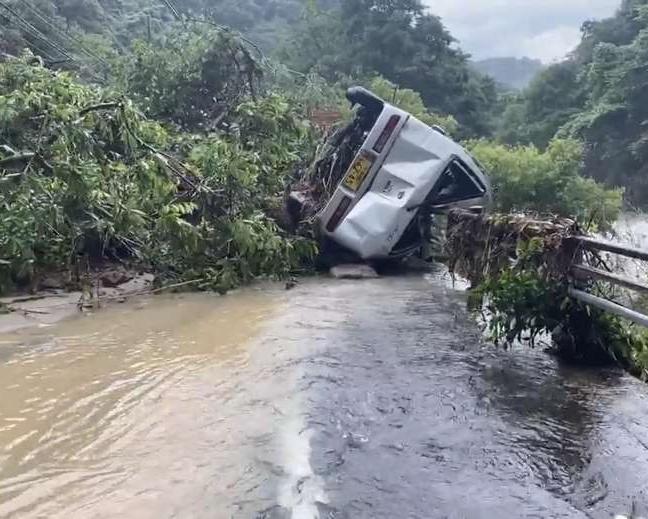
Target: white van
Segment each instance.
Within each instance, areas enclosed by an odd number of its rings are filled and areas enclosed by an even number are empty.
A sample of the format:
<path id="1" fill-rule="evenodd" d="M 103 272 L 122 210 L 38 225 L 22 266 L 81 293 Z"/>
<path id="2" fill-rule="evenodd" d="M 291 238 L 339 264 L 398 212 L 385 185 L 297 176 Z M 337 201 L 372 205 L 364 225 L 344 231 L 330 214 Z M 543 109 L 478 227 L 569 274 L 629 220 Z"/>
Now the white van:
<path id="1" fill-rule="evenodd" d="M 346 94 L 353 106 L 359 106 L 353 122 L 335 136 L 330 147 L 333 151 L 324 167 L 332 170 L 337 166 L 342 168 L 339 183 L 325 206 L 317 215 L 317 221 L 322 235 L 366 260 L 380 260 L 398 258 L 411 254 L 421 247 L 425 234 L 424 225 L 429 226 L 431 214 L 444 212 L 453 207 L 487 206 L 490 202 L 491 190 L 488 178 L 466 150 L 447 136 L 442 129 L 429 127 L 408 113 L 388 103 L 361 87 L 353 87 Z"/>

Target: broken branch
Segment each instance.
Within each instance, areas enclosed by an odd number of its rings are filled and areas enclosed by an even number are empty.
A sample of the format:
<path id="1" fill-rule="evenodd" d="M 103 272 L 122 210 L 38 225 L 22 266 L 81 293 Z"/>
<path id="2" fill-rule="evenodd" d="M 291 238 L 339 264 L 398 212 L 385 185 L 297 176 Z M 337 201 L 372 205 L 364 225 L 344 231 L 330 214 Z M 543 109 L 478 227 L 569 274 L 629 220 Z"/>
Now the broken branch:
<path id="1" fill-rule="evenodd" d="M 95 105 L 89 106 L 80 110 L 79 115 L 82 116 L 94 111 L 113 109 L 119 107 L 121 103 L 119 102 L 106 102 Z"/>

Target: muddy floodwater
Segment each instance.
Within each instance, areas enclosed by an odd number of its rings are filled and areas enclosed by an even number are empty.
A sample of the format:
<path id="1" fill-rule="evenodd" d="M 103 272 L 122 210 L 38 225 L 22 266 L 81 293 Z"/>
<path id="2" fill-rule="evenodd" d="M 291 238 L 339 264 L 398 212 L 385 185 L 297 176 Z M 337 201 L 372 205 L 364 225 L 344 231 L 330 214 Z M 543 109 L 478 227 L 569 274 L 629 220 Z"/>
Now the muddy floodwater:
<path id="1" fill-rule="evenodd" d="M 250 289 L 225 297 L 203 294 L 142 299 L 49 326 L 28 329 L 0 336 L 0 518 L 212 518 L 607 518 L 632 511 L 648 513 L 648 387 L 616 370 L 583 370 L 562 366 L 540 350 L 500 351 L 486 344 L 465 311 L 464 294 L 439 273 L 364 281 L 308 280 L 289 293 L 277 286 Z"/>

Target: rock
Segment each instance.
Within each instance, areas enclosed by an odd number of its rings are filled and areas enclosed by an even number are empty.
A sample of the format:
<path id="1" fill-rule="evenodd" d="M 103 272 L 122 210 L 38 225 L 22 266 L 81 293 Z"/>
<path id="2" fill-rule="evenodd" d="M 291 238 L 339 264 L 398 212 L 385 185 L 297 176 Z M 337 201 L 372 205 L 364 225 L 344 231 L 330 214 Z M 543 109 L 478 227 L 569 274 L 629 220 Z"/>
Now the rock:
<path id="1" fill-rule="evenodd" d="M 344 265 L 339 265 L 330 269 L 331 276 L 338 279 L 375 279 L 379 277 L 376 271 L 371 266 L 364 264 L 348 264 Z"/>
<path id="2" fill-rule="evenodd" d="M 134 276 L 130 273 L 120 270 L 109 270 L 100 274 L 99 279 L 103 287 L 114 288 L 133 279 Z"/>

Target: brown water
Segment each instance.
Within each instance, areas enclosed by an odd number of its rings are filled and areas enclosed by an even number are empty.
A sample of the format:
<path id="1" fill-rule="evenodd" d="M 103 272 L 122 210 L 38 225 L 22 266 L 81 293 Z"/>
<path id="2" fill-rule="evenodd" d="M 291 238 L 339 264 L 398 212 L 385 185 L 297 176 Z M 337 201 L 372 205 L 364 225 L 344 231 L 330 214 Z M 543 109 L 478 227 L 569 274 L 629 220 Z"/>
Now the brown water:
<path id="1" fill-rule="evenodd" d="M 606 517 L 635 508 L 645 513 L 648 485 L 648 392 L 644 385 L 616 371 L 584 371 L 562 366 L 540 351 L 502 352 L 486 345 L 464 311 L 463 296 L 441 276 L 391 278 L 366 282 L 308 281 L 292 292 L 271 288 L 247 290 L 230 296 L 192 295 L 146 299 L 54 325 L 0 337 L 0 518 L 167 518 L 464 517 Z"/>

